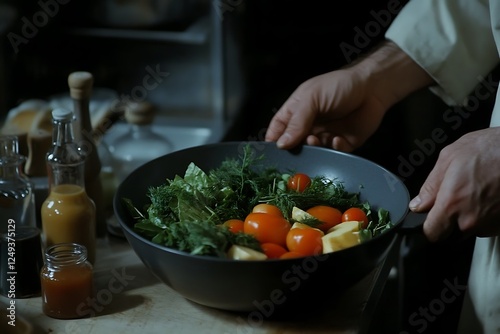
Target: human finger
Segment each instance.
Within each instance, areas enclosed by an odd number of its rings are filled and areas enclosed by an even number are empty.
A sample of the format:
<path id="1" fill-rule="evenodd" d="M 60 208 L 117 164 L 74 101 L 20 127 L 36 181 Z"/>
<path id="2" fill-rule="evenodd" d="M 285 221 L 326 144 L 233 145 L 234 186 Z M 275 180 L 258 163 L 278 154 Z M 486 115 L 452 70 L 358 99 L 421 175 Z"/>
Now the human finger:
<path id="1" fill-rule="evenodd" d="M 440 154 L 438 159 L 435 165 L 427 177 L 420 189 L 418 195 L 413 198 L 410 202 L 408 207 L 413 211 L 418 212 L 429 211 L 434 204 L 436 197 L 446 173 L 449 166 L 449 161 L 448 157 L 443 154 L 444 150 Z"/>
<path id="2" fill-rule="evenodd" d="M 335 136 L 332 140 L 332 148 L 339 151 L 346 152 L 350 152 L 354 151 L 355 147 L 344 137 L 340 136 Z"/>
<path id="3" fill-rule="evenodd" d="M 272 119 L 266 132 L 265 141 L 276 141 L 278 147 L 284 149 L 291 148 L 301 143 L 309 132 L 313 122 L 315 114 L 310 104 L 302 99 L 293 96 L 288 99 L 282 107 Z"/>
<path id="4" fill-rule="evenodd" d="M 470 181 L 465 178 L 462 172 L 463 164 L 460 160 L 456 160 L 452 163 L 445 163 L 446 159 L 446 152 L 443 159 L 438 159 L 437 163 L 429 180 L 428 186 L 422 191 L 420 196 L 427 202 L 421 203 L 422 207 L 426 207 L 426 205 L 433 205 L 424 223 L 424 233 L 430 241 L 436 241 L 444 239 L 452 233 L 454 229 L 459 227 L 458 223 L 470 225 L 470 213 L 469 211 Z M 461 229 L 466 227 L 462 225 Z M 435 186 L 431 183 L 435 182 Z M 430 191 L 426 190 L 433 189 Z"/>

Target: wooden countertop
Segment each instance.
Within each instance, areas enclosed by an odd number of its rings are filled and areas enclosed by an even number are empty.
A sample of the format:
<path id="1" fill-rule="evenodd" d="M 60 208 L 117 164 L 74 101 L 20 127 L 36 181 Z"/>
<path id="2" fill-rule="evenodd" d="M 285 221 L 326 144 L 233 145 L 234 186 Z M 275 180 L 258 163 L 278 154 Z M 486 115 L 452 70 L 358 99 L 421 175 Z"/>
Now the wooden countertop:
<path id="1" fill-rule="evenodd" d="M 390 269 L 387 260 L 363 280 L 332 302 L 331 308 L 319 314 L 291 320 L 267 320 L 260 322 L 247 315 L 218 310 L 199 305 L 185 299 L 153 276 L 133 251 L 126 241 L 118 238 L 111 237 L 98 240 L 97 259 L 94 269 L 96 289 L 96 300 L 86 305 L 85 312 L 94 313 L 92 317 L 73 320 L 58 320 L 45 316 L 42 312 L 41 297 L 15 300 L 16 316 L 32 325 L 33 329 L 32 333 L 67 333 L 90 334 L 113 333 L 169 333 L 178 334 L 211 333 L 223 334 L 228 333 L 243 334 L 312 333 L 347 334 L 367 331 L 372 316 Z M 10 301 L 7 297 L 0 296 L 3 311 Z M 27 332 L 18 330 L 8 325 L 13 333 Z M 6 328 L 3 323 L 0 328 Z M 5 317 L 1 321 L 6 322 Z"/>

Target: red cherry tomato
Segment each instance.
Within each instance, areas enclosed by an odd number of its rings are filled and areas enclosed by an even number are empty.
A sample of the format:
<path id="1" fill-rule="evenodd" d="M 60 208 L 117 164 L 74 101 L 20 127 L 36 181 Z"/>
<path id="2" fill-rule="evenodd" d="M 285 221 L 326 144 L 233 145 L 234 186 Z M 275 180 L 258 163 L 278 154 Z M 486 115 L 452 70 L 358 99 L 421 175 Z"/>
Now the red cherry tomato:
<path id="1" fill-rule="evenodd" d="M 263 252 L 267 255 L 268 259 L 273 259 L 280 258 L 284 253 L 288 252 L 288 250 L 282 246 L 278 244 L 267 242 L 269 243 L 262 243 L 261 246 Z"/>
<path id="2" fill-rule="evenodd" d="M 288 259 L 304 257 L 304 255 L 300 253 L 296 252 L 288 251 L 280 256 L 280 259 Z"/>
<path id="3" fill-rule="evenodd" d="M 239 232 L 243 232 L 244 222 L 243 220 L 237 219 L 229 219 L 222 224 L 227 227 L 231 232 L 235 233 Z"/>
<path id="4" fill-rule="evenodd" d="M 323 246 L 322 245 L 322 237 L 324 234 L 320 231 L 316 229 L 312 228 L 293 228 L 288 232 L 286 240 L 286 244 L 289 251 L 299 253 L 305 256 L 317 255 L 322 253 Z"/>
<path id="5" fill-rule="evenodd" d="M 244 225 L 244 233 L 254 235 L 257 240 L 261 243 L 272 242 L 286 247 L 286 236 L 291 227 L 289 222 L 284 218 L 273 214 L 263 213 L 251 213 L 245 218 Z"/>
<path id="6" fill-rule="evenodd" d="M 311 178 L 307 175 L 303 173 L 297 173 L 289 177 L 287 184 L 287 189 L 299 192 L 303 192 L 311 183 Z"/>
<path id="7" fill-rule="evenodd" d="M 252 211 L 254 213 L 259 213 L 257 212 L 263 213 L 267 213 L 272 214 L 283 217 L 283 215 L 281 211 L 277 206 L 270 204 L 264 203 L 259 204 L 255 205 Z"/>
<path id="8" fill-rule="evenodd" d="M 362 228 L 366 228 L 368 224 L 368 218 L 365 212 L 361 209 L 356 207 L 353 207 L 348 209 L 343 213 L 342 218 L 342 222 L 351 221 L 358 221 L 363 222 L 362 227 Z"/>
<path id="9" fill-rule="evenodd" d="M 322 205 L 318 205 L 307 210 L 307 212 L 322 222 L 322 224 L 316 227 L 323 231 L 328 231 L 332 227 L 342 222 L 342 212 L 336 208 L 328 206 Z"/>

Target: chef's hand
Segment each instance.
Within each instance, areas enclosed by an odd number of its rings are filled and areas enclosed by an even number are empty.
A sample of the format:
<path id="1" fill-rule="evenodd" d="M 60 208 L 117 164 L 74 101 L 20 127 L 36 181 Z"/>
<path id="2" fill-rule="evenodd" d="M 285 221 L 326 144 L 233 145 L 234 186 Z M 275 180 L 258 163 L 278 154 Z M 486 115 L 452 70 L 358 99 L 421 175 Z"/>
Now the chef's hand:
<path id="1" fill-rule="evenodd" d="M 266 134 L 266 141 L 276 141 L 279 148 L 291 148 L 305 141 L 309 145 L 324 146 L 343 151 L 351 151 L 362 145 L 369 136 L 373 134 L 379 125 L 388 106 L 374 93 L 369 84 L 355 68 L 348 68 L 327 73 L 308 80 L 298 87 L 278 111 L 271 121 Z"/>
<path id="2" fill-rule="evenodd" d="M 500 235 L 500 127 L 496 127 L 468 133 L 442 150 L 435 166 L 424 183 L 419 193 L 410 203 L 410 209 L 414 211 L 429 211 L 424 224 L 424 232 L 429 240 L 434 241 L 444 239 L 457 227 L 466 235 L 474 235 L 482 237 Z"/>
<path id="3" fill-rule="evenodd" d="M 306 81 L 297 88 L 273 117 L 267 130 L 265 141 L 276 141 L 279 148 L 288 149 L 300 144 L 323 146 L 343 151 L 350 152 L 362 145 L 378 128 L 386 111 L 394 104 L 412 92 L 430 84 L 432 80 L 427 73 L 423 70 L 398 47 L 391 42 L 386 41 L 372 53 L 356 64 L 349 67 L 314 77 Z"/>

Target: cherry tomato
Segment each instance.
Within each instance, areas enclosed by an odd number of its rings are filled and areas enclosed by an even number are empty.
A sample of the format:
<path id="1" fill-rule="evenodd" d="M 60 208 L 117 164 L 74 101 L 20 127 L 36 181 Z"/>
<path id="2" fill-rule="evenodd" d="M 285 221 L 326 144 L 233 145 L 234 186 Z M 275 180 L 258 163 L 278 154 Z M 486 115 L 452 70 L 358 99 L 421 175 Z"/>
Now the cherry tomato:
<path id="1" fill-rule="evenodd" d="M 231 232 L 235 233 L 239 232 L 243 232 L 244 228 L 244 221 L 239 219 L 229 219 L 222 224 L 227 227 Z"/>
<path id="2" fill-rule="evenodd" d="M 276 215 L 265 213 L 258 213 L 251 213 L 245 218 L 244 225 L 244 233 L 254 235 L 257 240 L 261 243 L 272 242 L 286 247 L 286 236 L 291 227 L 290 223 L 284 218 Z"/>
<path id="3" fill-rule="evenodd" d="M 261 246 L 263 252 L 267 255 L 268 259 L 273 259 L 280 258 L 284 253 L 288 252 L 288 250 L 282 246 L 278 244 L 267 242 L 269 243 L 262 243 Z"/>
<path id="4" fill-rule="evenodd" d="M 368 218 L 365 212 L 361 209 L 356 207 L 353 207 L 348 209 L 343 213 L 342 218 L 342 222 L 351 221 L 358 221 L 363 222 L 362 227 L 362 228 L 366 228 L 368 224 Z"/>
<path id="5" fill-rule="evenodd" d="M 264 203 L 259 204 L 255 205 L 252 211 L 254 213 L 259 213 L 257 212 L 263 213 L 267 213 L 272 214 L 283 217 L 283 215 L 281 211 L 277 206 L 270 204 Z"/>
<path id="6" fill-rule="evenodd" d="M 300 253 L 291 251 L 288 251 L 280 256 L 280 259 L 288 259 L 304 257 L 304 255 Z"/>
<path id="7" fill-rule="evenodd" d="M 303 192 L 311 183 L 311 178 L 307 175 L 303 173 L 297 173 L 289 177 L 287 184 L 287 189 L 292 190 L 299 192 Z"/>
<path id="8" fill-rule="evenodd" d="M 342 222 L 342 212 L 336 208 L 328 206 L 322 205 L 318 205 L 307 210 L 307 212 L 322 222 L 322 224 L 316 227 L 323 231 L 328 231 L 332 227 Z"/>
<path id="9" fill-rule="evenodd" d="M 303 256 L 317 255 L 322 253 L 323 246 L 322 245 L 322 237 L 324 234 L 320 231 L 316 229 L 312 228 L 293 228 L 288 232 L 286 240 L 286 244 L 289 251 L 299 253 L 305 255 Z"/>

